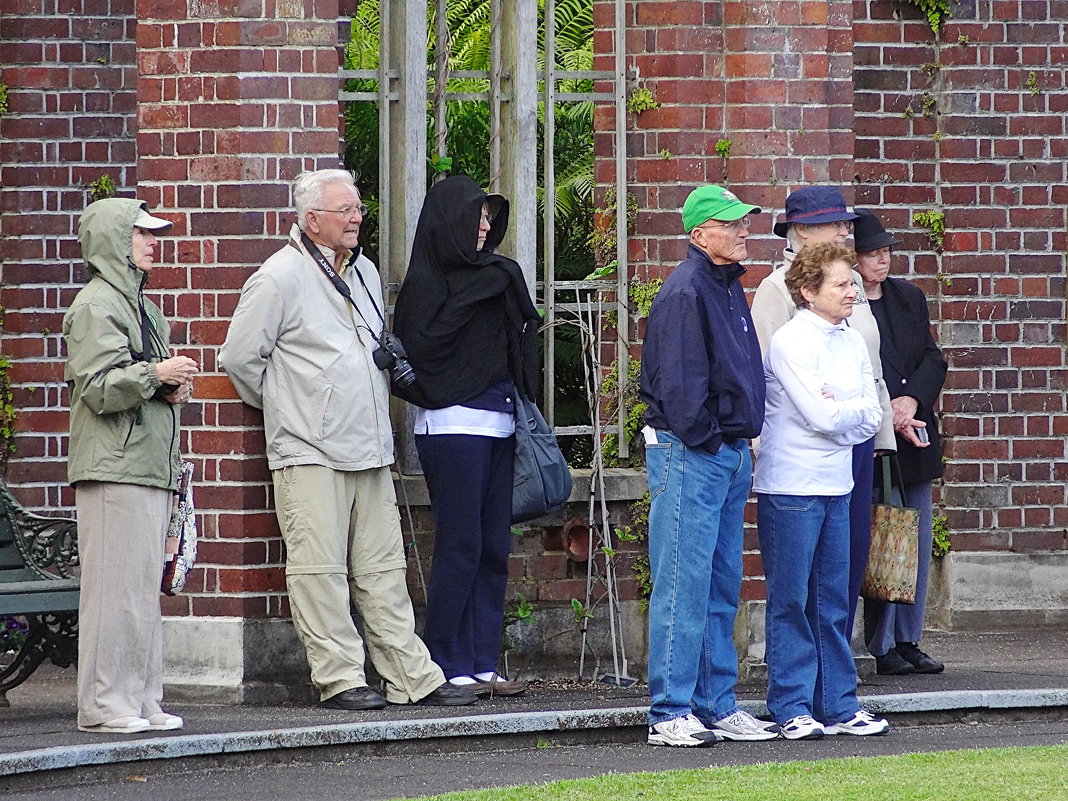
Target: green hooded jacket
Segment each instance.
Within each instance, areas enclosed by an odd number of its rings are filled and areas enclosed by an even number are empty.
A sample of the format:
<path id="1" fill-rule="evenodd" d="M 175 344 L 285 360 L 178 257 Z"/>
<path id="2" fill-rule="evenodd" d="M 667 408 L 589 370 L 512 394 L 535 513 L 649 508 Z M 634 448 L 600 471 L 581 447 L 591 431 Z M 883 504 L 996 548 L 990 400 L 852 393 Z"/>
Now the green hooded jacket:
<path id="1" fill-rule="evenodd" d="M 64 375 L 70 389 L 70 433 L 67 476 L 72 485 L 84 480 L 123 483 L 174 490 L 179 472 L 178 433 L 178 408 L 156 396 L 161 384 L 153 364 L 169 357 L 169 328 L 159 308 L 141 294 L 149 276 L 135 267 L 132 254 L 133 222 L 146 203 L 133 199 L 109 198 L 91 203 L 80 217 L 78 235 L 83 257 L 93 277 L 76 296 L 62 323 L 68 354 Z M 150 331 L 148 361 L 143 360 L 140 307 L 147 315 Z"/>

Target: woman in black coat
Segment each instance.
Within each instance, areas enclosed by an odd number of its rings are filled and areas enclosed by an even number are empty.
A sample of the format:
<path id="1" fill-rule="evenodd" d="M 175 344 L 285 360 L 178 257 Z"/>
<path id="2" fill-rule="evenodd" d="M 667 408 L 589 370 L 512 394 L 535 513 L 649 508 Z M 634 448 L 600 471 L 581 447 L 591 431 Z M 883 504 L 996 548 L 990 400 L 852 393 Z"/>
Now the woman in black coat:
<path id="1" fill-rule="evenodd" d="M 520 265 L 495 251 L 506 233 L 509 207 L 503 196 L 487 194 L 468 176 L 452 176 L 434 185 L 427 193 L 416 230 L 411 261 L 395 307 L 394 330 L 406 347 L 416 378 L 408 387 L 393 386 L 393 392 L 416 406 L 415 440 L 430 495 L 436 534 L 428 593 L 424 641 L 450 683 L 470 686 L 478 695 L 517 695 L 525 690 L 525 682 L 507 680 L 496 672 L 501 642 L 511 534 L 515 395 L 531 399 L 537 394 L 538 368 L 536 332 L 540 318 L 530 298 Z"/>
<path id="2" fill-rule="evenodd" d="M 946 377 L 947 365 L 933 339 L 926 300 L 921 290 L 901 279 L 888 277 L 892 247 L 901 243 L 885 231 L 880 221 L 870 211 L 858 209 L 854 235 L 860 275 L 880 331 L 880 354 L 884 376 L 891 399 L 905 505 L 920 510 L 919 559 L 915 605 L 865 601 L 865 624 L 868 649 L 876 658 L 878 674 L 940 673 L 945 667 L 917 647 L 923 634 L 925 605 L 932 546 L 932 481 L 942 476 L 943 468 L 935 406 Z"/>

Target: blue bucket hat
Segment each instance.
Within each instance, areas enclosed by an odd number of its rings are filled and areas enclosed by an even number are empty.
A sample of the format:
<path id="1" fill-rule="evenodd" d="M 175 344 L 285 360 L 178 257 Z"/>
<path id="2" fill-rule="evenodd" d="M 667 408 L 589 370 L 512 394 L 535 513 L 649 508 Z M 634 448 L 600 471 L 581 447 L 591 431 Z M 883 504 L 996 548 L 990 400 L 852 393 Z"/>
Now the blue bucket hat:
<path id="1" fill-rule="evenodd" d="M 784 213 L 772 228 L 777 236 L 785 238 L 787 234 L 787 225 L 791 223 L 810 225 L 841 221 L 849 221 L 857 219 L 858 215 L 848 211 L 843 196 L 837 188 L 829 186 L 807 186 L 793 192 L 787 197 Z"/>

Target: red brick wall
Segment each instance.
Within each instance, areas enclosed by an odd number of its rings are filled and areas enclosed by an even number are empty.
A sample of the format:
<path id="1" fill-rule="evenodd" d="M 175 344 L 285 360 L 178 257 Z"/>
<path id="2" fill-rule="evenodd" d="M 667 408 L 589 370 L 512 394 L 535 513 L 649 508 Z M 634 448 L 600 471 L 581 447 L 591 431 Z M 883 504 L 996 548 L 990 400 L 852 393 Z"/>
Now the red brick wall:
<path id="1" fill-rule="evenodd" d="M 136 185 L 135 109 L 136 89 L 134 0 L 67 0 L 58 14 L 55 0 L 1 0 L 0 7 L 0 78 L 8 87 L 9 114 L 0 117 L 0 301 L 6 311 L 2 332 L 2 353 L 13 362 L 14 405 L 21 411 L 16 456 L 9 467 L 8 480 L 19 485 L 19 497 L 32 506 L 70 507 L 74 498 L 65 481 L 66 390 L 62 380 L 61 318 L 82 279 L 75 233 L 77 215 L 88 201 L 87 185 L 107 174 L 128 196 Z"/>
<path id="2" fill-rule="evenodd" d="M 960 548 L 1062 549 L 1065 525 L 1065 240 L 1064 23 L 1068 2 L 962 2 L 936 47 L 916 8 L 894 0 L 780 0 L 772 4 L 731 0 L 649 0 L 628 5 L 627 53 L 661 108 L 630 116 L 628 182 L 640 208 L 629 254 L 637 279 L 663 275 L 685 252 L 677 212 L 695 184 L 720 181 L 774 213 L 790 190 L 811 181 L 841 183 L 847 198 L 878 207 L 907 241 L 894 269 L 914 275 L 928 293 L 952 370 L 945 398 L 948 470 L 943 498 Z M 106 173 L 177 223 L 153 282 L 181 350 L 203 362 L 197 402 L 186 411 L 183 445 L 201 469 L 202 553 L 188 596 L 168 602 L 168 613 L 284 615 L 282 551 L 270 510 L 259 418 L 239 402 L 213 361 L 243 280 L 278 244 L 291 219 L 288 181 L 299 168 L 337 164 L 336 1 L 278 0 L 266 19 L 261 3 L 103 0 L 0 0 L 0 57 L 13 111 L 0 119 L 0 252 L 2 264 L 3 354 L 12 358 L 21 433 L 8 475 L 20 498 L 36 508 L 70 508 L 64 472 L 66 418 L 59 319 L 81 281 L 73 230 L 89 182 Z M 544 599 L 574 595 L 575 568 L 564 563 L 554 532 L 542 532 L 517 547 L 512 585 Z M 754 223 L 748 284 L 754 287 L 782 251 L 767 213 Z M 946 252 L 934 255 L 911 214 L 944 207 L 947 223 Z M 598 180 L 613 181 L 608 131 L 614 110 L 597 110 Z M 611 4 L 596 0 L 598 68 L 611 68 Z M 746 571 L 761 574 L 751 533 Z M 931 93 L 938 116 L 922 116 L 923 93 Z M 728 160 L 714 153 L 719 139 L 732 140 Z M 746 598 L 762 596 L 761 582 L 746 581 Z M 1026 85 L 1034 69 L 1037 95 Z M 911 99 L 913 119 L 900 116 Z"/>
<path id="3" fill-rule="evenodd" d="M 769 213 L 755 217 L 746 284 L 753 288 L 780 256 L 783 242 L 769 232 L 789 190 L 808 183 L 838 183 L 847 199 L 876 208 L 905 241 L 893 267 L 926 290 L 951 370 L 942 402 L 948 471 L 941 498 L 958 549 L 1044 550 L 1066 548 L 1066 467 L 1065 272 L 1066 187 L 1065 83 L 1067 3 L 1038 0 L 1005 3 L 971 0 L 953 4 L 954 15 L 935 44 L 931 28 L 914 5 L 893 0 L 756 3 L 752 2 L 644 2 L 627 4 L 627 62 L 661 107 L 628 116 L 628 183 L 639 207 L 628 254 L 634 281 L 664 274 L 685 252 L 678 213 L 686 194 L 700 182 L 724 183 Z M 611 132 L 615 109 L 606 103 L 597 108 L 597 178 L 602 187 L 615 185 Z M 612 4 L 596 2 L 598 69 L 613 69 Z M 935 254 L 925 231 L 912 224 L 912 213 L 935 209 L 946 213 L 945 251 Z M 747 574 L 760 576 L 755 537 L 748 533 Z M 718 139 L 730 139 L 730 157 L 724 160 L 714 152 Z M 745 597 L 761 598 L 760 581 L 746 580 Z M 910 101 L 915 113 L 910 120 L 901 116 Z"/>
<path id="4" fill-rule="evenodd" d="M 263 616 L 287 615 L 282 546 L 271 507 L 261 417 L 242 403 L 215 361 L 245 279 L 283 243 L 295 219 L 290 194 L 291 181 L 300 170 L 339 166 L 337 1 L 297 0 L 264 5 L 255 3 L 190 6 L 183 0 L 158 0 L 138 6 L 138 117 L 139 195 L 176 224 L 162 259 L 173 266 L 152 283 L 160 290 L 164 314 L 176 322 L 173 338 L 182 353 L 200 361 L 203 376 L 196 381 L 196 401 L 183 411 L 182 448 L 197 463 L 200 482 L 196 498 L 201 524 L 201 553 L 187 593 L 165 601 L 168 614 Z"/>
<path id="5" fill-rule="evenodd" d="M 762 206 L 767 213 L 754 216 L 745 284 L 753 289 L 781 256 L 784 241 L 770 234 L 775 210 L 791 189 L 810 182 L 849 184 L 854 172 L 851 3 L 846 0 L 763 3 L 709 0 L 702 2 L 640 2 L 627 4 L 627 63 L 638 76 L 636 83 L 650 90 L 660 107 L 628 115 L 628 184 L 638 203 L 637 224 L 627 247 L 633 281 L 664 276 L 684 255 L 687 241 L 681 230 L 680 210 L 687 194 L 699 183 L 721 183 L 733 188 L 745 201 Z M 612 136 L 615 108 L 601 103 L 596 112 L 597 179 L 601 185 L 615 185 Z M 612 3 L 595 2 L 597 68 L 613 69 Z M 746 576 L 742 594 L 747 600 L 764 597 L 755 528 L 747 530 Z M 729 157 L 717 155 L 718 141 L 730 140 Z M 641 329 L 632 321 L 631 337 Z"/>
<path id="6" fill-rule="evenodd" d="M 953 6 L 953 16 L 938 39 L 914 9 L 878 0 L 854 1 L 857 203 L 873 206 L 905 242 L 891 270 L 910 277 L 927 293 L 950 370 L 941 406 L 945 430 L 946 483 L 940 495 L 959 549 L 1029 551 L 1066 548 L 1068 464 L 1066 453 L 1065 263 L 1068 191 L 1065 71 L 1068 55 L 1065 33 L 1068 3 L 1039 0 L 1005 3 L 970 0 Z M 911 215 L 924 210 L 945 212 L 945 249 L 939 254 Z"/>

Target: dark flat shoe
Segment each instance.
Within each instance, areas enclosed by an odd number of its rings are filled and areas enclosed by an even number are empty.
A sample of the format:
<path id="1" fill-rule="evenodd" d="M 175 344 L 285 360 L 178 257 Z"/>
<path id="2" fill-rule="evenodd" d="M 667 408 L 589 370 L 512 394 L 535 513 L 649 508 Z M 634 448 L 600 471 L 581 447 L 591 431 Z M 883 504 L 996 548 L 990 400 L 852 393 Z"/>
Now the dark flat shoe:
<path id="1" fill-rule="evenodd" d="M 908 662 L 898 653 L 896 649 L 892 648 L 884 655 L 875 655 L 877 673 L 881 675 L 906 675 L 915 672 L 913 666 Z"/>
<path id="2" fill-rule="evenodd" d="M 472 704 L 477 701 L 477 697 L 470 685 L 466 686 L 454 685 L 447 681 L 426 696 L 414 702 L 418 705 L 437 706 L 459 706 Z"/>
<path id="3" fill-rule="evenodd" d="M 911 665 L 915 673 L 924 674 L 935 674 L 943 672 L 945 668 L 944 664 L 934 659 L 920 649 L 916 643 L 897 643 L 895 650 L 904 660 Z"/>
<path id="4" fill-rule="evenodd" d="M 320 702 L 320 706 L 325 708 L 363 711 L 385 709 L 388 702 L 378 693 L 365 686 L 345 690 Z"/>

